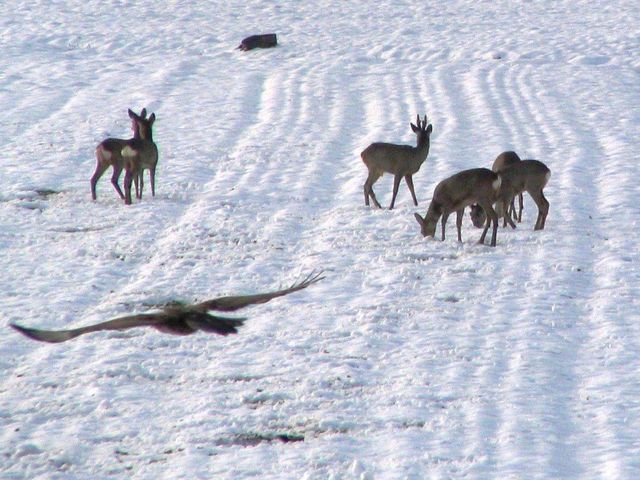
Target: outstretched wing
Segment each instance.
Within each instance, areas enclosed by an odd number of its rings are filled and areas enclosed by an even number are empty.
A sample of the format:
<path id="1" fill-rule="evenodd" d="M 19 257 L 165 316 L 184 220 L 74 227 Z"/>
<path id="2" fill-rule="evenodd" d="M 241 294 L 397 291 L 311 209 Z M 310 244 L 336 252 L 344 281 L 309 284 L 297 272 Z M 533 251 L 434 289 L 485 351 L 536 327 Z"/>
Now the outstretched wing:
<path id="1" fill-rule="evenodd" d="M 280 297 L 304 289 L 313 284 L 323 279 L 322 272 L 317 273 L 312 273 L 299 283 L 294 283 L 291 287 L 281 290 L 266 293 L 262 293 L 250 295 L 236 296 L 230 296 L 222 297 L 206 301 L 193 305 L 193 309 L 199 309 L 205 311 L 209 310 L 222 311 L 234 311 L 253 304 L 258 304 L 265 303 L 274 298 Z"/>
<path id="2" fill-rule="evenodd" d="M 175 303 L 169 304 L 160 312 L 125 316 L 79 328 L 63 330 L 45 330 L 25 327 L 15 324 L 9 325 L 17 331 L 34 340 L 52 343 L 58 343 L 66 341 L 87 333 L 106 330 L 122 330 L 139 327 L 150 326 L 162 332 L 177 335 L 188 335 L 199 330 L 210 333 L 225 335 L 237 333 L 237 328 L 243 325 L 245 318 L 233 318 L 216 316 L 208 313 L 209 310 L 228 311 L 233 311 L 252 304 L 265 303 L 274 298 L 286 295 L 303 289 L 324 278 L 321 272 L 316 274 L 312 273 L 299 283 L 295 283 L 289 288 L 273 292 L 251 295 L 222 297 L 192 305 Z"/>
<path id="3" fill-rule="evenodd" d="M 25 327 L 15 324 L 10 324 L 11 327 L 28 337 L 35 340 L 52 343 L 58 343 L 66 341 L 87 333 L 104 330 L 121 330 L 144 326 L 156 326 L 167 320 L 166 314 L 162 313 L 152 314 L 141 314 L 121 317 L 96 324 L 80 328 L 64 330 L 45 330 Z"/>
<path id="4" fill-rule="evenodd" d="M 58 343 L 66 341 L 87 333 L 105 330 L 123 330 L 138 327 L 151 326 L 162 332 L 177 335 L 188 335 L 200 330 L 221 335 L 234 334 L 238 332 L 237 328 L 244 323 L 245 318 L 231 318 L 215 316 L 205 312 L 192 310 L 189 306 L 185 308 L 172 308 L 158 313 L 144 314 L 122 317 L 80 328 L 64 330 L 45 330 L 25 327 L 15 324 L 9 324 L 13 328 L 31 339 L 51 343 Z"/>

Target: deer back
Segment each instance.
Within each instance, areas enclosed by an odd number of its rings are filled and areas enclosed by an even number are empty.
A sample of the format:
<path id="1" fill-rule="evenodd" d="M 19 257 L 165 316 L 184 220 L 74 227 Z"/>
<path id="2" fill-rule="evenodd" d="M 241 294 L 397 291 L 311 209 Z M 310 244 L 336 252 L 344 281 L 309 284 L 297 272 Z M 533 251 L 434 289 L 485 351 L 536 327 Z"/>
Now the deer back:
<path id="1" fill-rule="evenodd" d="M 411 175 L 417 172 L 428 156 L 430 145 L 430 135 L 432 131 L 432 125 L 428 124 L 426 114 L 422 121 L 418 114 L 417 119 L 417 125 L 410 123 L 412 130 L 416 135 L 417 141 L 417 146 L 404 145 L 379 142 L 371 143 L 361 154 L 361 158 L 369 170 L 378 170 L 380 173 L 385 172 L 400 176 Z"/>
<path id="2" fill-rule="evenodd" d="M 503 183 L 501 189 L 501 196 L 512 196 L 525 191 L 534 190 L 540 190 L 545 187 L 550 177 L 550 170 L 544 163 L 537 160 L 523 160 L 502 170 L 500 174 L 503 178 Z"/>
<path id="3" fill-rule="evenodd" d="M 520 157 L 515 152 L 511 151 L 505 151 L 498 155 L 494 161 L 491 169 L 495 172 L 499 172 L 512 165 L 521 161 Z"/>
<path id="4" fill-rule="evenodd" d="M 486 168 L 477 168 L 462 171 L 449 177 L 438 184 L 434 192 L 433 201 L 439 203 L 449 212 L 460 210 L 473 203 L 488 201 L 492 203 L 496 196 L 501 183 L 501 177 L 495 172 Z"/>

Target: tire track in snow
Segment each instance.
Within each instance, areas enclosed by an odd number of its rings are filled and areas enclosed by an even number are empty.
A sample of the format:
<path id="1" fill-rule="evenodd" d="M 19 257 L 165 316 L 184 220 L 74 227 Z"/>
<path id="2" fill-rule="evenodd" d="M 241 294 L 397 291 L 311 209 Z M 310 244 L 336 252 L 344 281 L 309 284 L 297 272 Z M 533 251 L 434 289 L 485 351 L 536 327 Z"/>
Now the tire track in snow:
<path id="1" fill-rule="evenodd" d="M 610 418 L 619 418 L 620 399 L 633 397 L 637 389 L 621 379 L 627 377 L 628 373 L 637 371 L 637 328 L 631 320 L 620 315 L 619 304 L 629 293 L 625 277 L 633 272 L 624 258 L 624 252 L 630 246 L 627 239 L 635 237 L 635 232 L 623 218 L 629 214 L 619 206 L 632 204 L 636 174 L 630 172 L 628 164 L 621 169 L 620 154 L 612 145 L 611 137 L 620 134 L 616 122 L 605 118 L 609 103 L 625 99 L 609 100 L 593 92 L 604 92 L 609 85 L 610 79 L 600 78 L 597 71 L 585 70 L 582 75 L 589 75 L 589 80 L 583 79 L 583 85 L 593 82 L 590 93 L 584 94 L 579 87 L 571 89 L 571 101 L 565 107 L 577 136 L 574 163 L 579 164 L 583 180 L 578 186 L 580 194 L 573 206 L 578 212 L 576 220 L 582 227 L 576 243 L 581 242 L 584 248 L 575 251 L 582 252 L 591 250 L 592 256 L 578 259 L 592 279 L 591 289 L 583 293 L 584 313 L 581 324 L 585 337 L 582 347 L 578 352 L 578 375 L 582 380 L 579 391 L 577 408 L 581 427 L 592 441 L 585 444 L 581 457 L 585 459 L 598 459 L 598 473 L 605 478 L 619 478 L 633 473 L 634 467 L 628 456 L 622 457 L 618 452 L 629 451 L 634 435 L 632 426 L 613 423 Z M 594 128 L 594 117 L 599 120 Z M 594 358 L 599 360 L 595 365 Z"/>
<path id="2" fill-rule="evenodd" d="M 468 322 L 450 326 L 449 337 L 456 339 L 454 349 L 463 358 L 468 358 L 474 352 L 491 352 L 477 361 L 458 361 L 450 370 L 450 376 L 445 383 L 449 385 L 468 385 L 467 408 L 460 409 L 449 418 L 448 443 L 459 442 L 459 438 L 473 439 L 470 445 L 460 447 L 466 451 L 473 451 L 479 458 L 495 463 L 476 466 L 491 471 L 497 467 L 506 472 L 512 466 L 516 472 L 521 466 L 513 466 L 514 458 L 544 472 L 547 466 L 535 463 L 541 458 L 551 458 L 551 468 L 560 468 L 556 463 L 561 457 L 542 452 L 546 445 L 530 445 L 536 438 L 528 434 L 536 421 L 544 421 L 545 411 L 534 409 L 532 414 L 529 395 L 530 390 L 539 391 L 543 399 L 549 396 L 545 386 L 550 384 L 549 378 L 555 376 L 554 372 L 542 372 L 536 382 L 527 383 L 523 370 L 536 373 L 530 359 L 544 357 L 548 352 L 528 345 L 529 341 L 544 337 L 544 327 L 522 323 L 541 314 L 537 310 L 545 308 L 545 302 L 539 303 L 539 298 L 522 297 L 544 286 L 544 274 L 531 276 L 520 264 L 520 255 L 531 255 L 527 251 L 534 247 L 534 254 L 540 258 L 541 273 L 545 268 L 546 246 L 542 243 L 520 245 L 520 232 L 507 233 L 501 226 L 497 242 L 502 250 L 490 254 L 505 256 L 491 272 L 467 257 L 481 247 L 462 247 L 453 257 L 457 265 L 433 274 L 440 279 L 438 287 L 441 293 L 440 301 L 449 302 L 452 318 L 470 318 Z M 469 88 L 466 103 L 461 96 L 449 103 L 459 105 L 450 116 L 461 117 L 471 111 L 474 119 L 486 118 L 489 132 L 496 128 L 503 135 L 515 135 L 495 112 L 502 107 L 506 117 L 518 115 L 517 108 L 523 111 L 526 107 L 516 107 L 503 99 L 509 94 L 518 95 L 501 84 L 498 73 L 481 68 L 466 77 L 464 85 Z M 530 280 L 514 286 L 509 279 L 505 284 L 497 284 L 492 299 L 475 300 L 486 291 L 486 285 L 476 282 L 481 279 L 497 281 L 519 277 L 518 271 Z M 470 235 L 479 235 L 479 231 L 470 229 L 465 218 L 463 237 L 468 244 Z M 571 425 L 561 424 L 557 431 L 547 425 L 551 432 L 561 436 L 571 430 Z M 482 333 L 482 318 L 492 318 L 491 329 Z M 554 340 L 547 347 L 551 352 L 551 365 L 554 359 L 553 355 L 559 347 Z M 570 406 L 561 404 L 551 406 L 560 411 L 570 411 Z M 455 226 L 450 224 L 449 238 L 455 238 Z M 525 106 L 532 100 L 525 97 L 521 104 Z M 452 397 L 460 398 L 460 392 L 451 392 Z M 468 288 L 469 282 L 474 280 L 477 286 Z M 497 325 L 497 319 L 503 317 L 504 321 Z M 573 386 L 569 385 L 566 389 L 571 393 Z M 518 313 L 518 305 L 524 308 Z"/>
<path id="3" fill-rule="evenodd" d="M 527 233 L 526 238 L 522 238 L 522 231 L 508 232 L 501 227 L 502 237 L 509 236 L 511 241 L 506 248 L 512 251 L 504 261 L 504 274 L 496 273 L 497 278 L 511 278 L 530 277 L 527 281 L 505 287 L 514 291 L 505 298 L 500 298 L 499 304 L 520 312 L 511 318 L 513 325 L 493 340 L 498 346 L 495 351 L 507 352 L 493 370 L 493 377 L 487 381 L 487 390 L 493 385 L 506 384 L 505 393 L 498 396 L 506 401 L 495 423 L 495 413 L 485 412 L 484 424 L 493 425 L 490 435 L 494 439 L 492 457 L 497 457 L 502 464 L 507 465 L 513 463 L 514 449 L 518 452 L 515 457 L 533 466 L 539 458 L 550 458 L 551 466 L 538 465 L 539 470 L 549 469 L 562 474 L 564 468 L 577 469 L 576 465 L 569 466 L 564 455 L 568 453 L 562 444 L 554 446 L 551 452 L 542 451 L 546 445 L 531 445 L 527 415 L 544 419 L 546 411 L 564 411 L 570 414 L 570 404 L 550 405 L 546 409 L 531 405 L 531 399 L 526 397 L 529 390 L 540 390 L 540 404 L 544 404 L 549 397 L 545 385 L 553 384 L 560 376 L 560 385 L 565 377 L 553 371 L 541 372 L 547 364 L 543 357 L 550 355 L 547 361 L 554 365 L 553 355 L 563 351 L 562 339 L 544 340 L 548 325 L 538 323 L 550 306 L 540 291 L 545 292 L 548 287 L 545 280 L 548 255 L 546 241 L 537 241 L 531 244 L 534 235 Z M 493 85 L 487 90 L 494 92 L 495 102 L 507 119 L 506 126 L 519 126 L 508 130 L 513 142 L 511 147 L 522 153 L 521 145 L 531 145 L 531 139 L 545 150 L 546 137 L 532 138 L 531 122 L 526 119 L 532 116 L 530 105 L 535 105 L 536 101 L 529 93 L 533 90 L 521 88 L 521 83 L 513 82 L 514 72 L 499 66 L 490 76 Z M 530 230 L 536 208 L 528 199 L 523 223 L 519 229 Z M 522 269 L 519 263 L 520 257 L 531 255 L 531 250 L 538 259 L 534 264 L 532 273 Z M 558 422 L 558 432 L 551 431 L 551 438 L 566 437 L 572 426 Z M 567 388 L 570 397 L 575 386 L 570 384 Z M 522 387 L 531 377 L 535 378 L 528 387 Z M 567 371 L 571 372 L 572 361 L 568 361 Z M 479 439 L 479 445 L 486 436 L 486 431 Z M 534 325 L 528 323 L 531 318 L 537 319 Z M 546 347 L 539 347 L 536 343 L 546 343 Z M 519 138 L 527 139 L 527 142 L 515 141 Z M 529 371 L 528 376 L 523 377 L 523 371 Z M 549 428 L 548 423 L 543 421 L 545 428 Z M 531 359 L 536 359 L 533 368 Z M 528 345 L 529 338 L 534 345 Z M 543 361 L 536 360 L 542 356 Z"/>
<path id="4" fill-rule="evenodd" d="M 553 172 L 550 188 L 551 218 L 561 218 L 557 221 L 551 220 L 548 225 L 557 231 L 553 257 L 546 251 L 540 251 L 538 257 L 544 266 L 555 259 L 554 268 L 565 273 L 559 276 L 557 272 L 552 275 L 567 280 L 547 289 L 554 301 L 553 314 L 548 316 L 552 331 L 559 331 L 567 346 L 559 343 L 562 368 L 553 382 L 558 391 L 556 401 L 564 398 L 566 415 L 560 415 L 555 438 L 575 437 L 581 434 L 588 436 L 589 442 L 579 442 L 578 453 L 579 464 L 601 456 L 600 473 L 606 476 L 608 472 L 624 472 L 626 462 L 614 453 L 623 451 L 620 436 L 623 432 L 606 422 L 607 415 L 596 415 L 594 419 L 590 413 L 576 414 L 582 408 L 594 408 L 593 402 L 587 407 L 589 385 L 597 385 L 600 392 L 605 384 L 612 388 L 609 375 L 593 372 L 585 373 L 582 366 L 591 364 L 593 358 L 602 353 L 602 345 L 607 343 L 609 338 L 619 339 L 626 337 L 618 322 L 602 322 L 602 311 L 615 312 L 615 295 L 605 294 L 616 281 L 611 275 L 612 269 L 605 226 L 590 217 L 603 219 L 606 226 L 608 216 L 603 197 L 610 181 L 607 176 L 601 175 L 607 155 L 594 131 L 589 127 L 582 108 L 584 100 L 567 95 L 563 99 L 562 111 L 558 107 L 558 97 L 546 95 L 543 80 L 537 104 L 545 114 L 551 150 L 556 152 L 556 157 L 548 162 Z M 560 469 L 567 461 L 562 448 L 549 455 L 552 468 Z M 624 357 L 624 349 L 615 350 L 614 358 Z M 553 404 L 549 410 L 556 412 L 562 411 Z M 584 252 L 592 250 L 593 256 L 585 257 Z M 606 411 L 608 406 L 600 405 L 600 411 Z M 565 226 L 568 218 L 571 223 L 570 229 Z M 571 298 L 577 289 L 578 298 Z M 545 365 L 553 365 L 551 358 Z M 588 377 L 599 380 L 587 381 Z"/>
<path id="5" fill-rule="evenodd" d="M 575 397 L 576 385 L 571 381 L 575 365 L 575 344 L 582 342 L 571 321 L 557 321 L 557 315 L 573 313 L 569 292 L 560 285 L 552 286 L 547 281 L 551 268 L 549 250 L 549 229 L 555 229 L 553 199 L 548 193 L 558 176 L 555 170 L 547 194 L 553 206 L 545 232 L 530 233 L 537 207 L 528 199 L 520 231 L 512 232 L 525 247 L 513 253 L 505 270 L 506 278 L 526 278 L 518 287 L 522 293 L 512 314 L 512 326 L 502 381 L 505 388 L 505 403 L 501 421 L 497 431 L 497 437 L 507 440 L 498 446 L 496 454 L 500 464 L 517 472 L 525 464 L 530 468 L 560 476 L 581 470 L 579 464 L 570 462 L 573 445 L 555 439 L 573 438 L 575 431 L 572 415 L 572 402 Z M 537 108 L 540 100 L 531 95 L 533 89 L 516 89 L 523 83 L 515 83 L 512 90 L 504 89 L 523 100 L 514 109 L 515 118 L 524 137 L 528 136 L 528 123 L 521 119 Z M 558 148 L 560 136 L 551 134 L 532 138 L 534 148 L 543 150 L 545 142 L 550 142 L 553 148 Z M 524 255 L 532 259 L 529 271 L 523 270 L 517 260 Z M 548 442 L 540 442 L 536 430 L 543 429 L 548 432 Z M 575 272 L 568 267 L 566 274 L 567 282 L 576 282 Z M 561 136 L 565 139 L 575 137 L 575 132 L 567 131 Z M 535 77 L 527 76 L 527 82 L 534 82 Z M 546 160 L 553 172 L 553 165 Z M 521 465 L 514 464 L 515 458 Z M 564 393 L 554 392 L 554 388 Z M 567 268 L 565 264 L 558 268 Z"/>

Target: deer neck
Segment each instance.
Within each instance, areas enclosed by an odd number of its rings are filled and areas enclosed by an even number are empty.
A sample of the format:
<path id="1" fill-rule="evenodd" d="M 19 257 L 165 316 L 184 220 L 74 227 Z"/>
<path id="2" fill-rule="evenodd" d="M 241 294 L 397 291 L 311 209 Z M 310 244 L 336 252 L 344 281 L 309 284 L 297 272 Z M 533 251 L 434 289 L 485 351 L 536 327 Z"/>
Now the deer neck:
<path id="1" fill-rule="evenodd" d="M 419 139 L 416 148 L 416 155 L 420 165 L 426 160 L 428 155 L 430 147 L 430 141 L 428 137 L 425 139 Z"/>
<path id="2" fill-rule="evenodd" d="M 443 207 L 440 203 L 435 200 L 432 200 L 428 208 L 427 212 L 425 216 L 425 221 L 428 224 L 436 224 L 442 215 L 443 213 Z"/>
<path id="3" fill-rule="evenodd" d="M 153 142 L 152 132 L 151 129 L 145 129 L 144 134 L 140 131 L 139 133 L 138 131 L 138 138 L 152 142 Z"/>

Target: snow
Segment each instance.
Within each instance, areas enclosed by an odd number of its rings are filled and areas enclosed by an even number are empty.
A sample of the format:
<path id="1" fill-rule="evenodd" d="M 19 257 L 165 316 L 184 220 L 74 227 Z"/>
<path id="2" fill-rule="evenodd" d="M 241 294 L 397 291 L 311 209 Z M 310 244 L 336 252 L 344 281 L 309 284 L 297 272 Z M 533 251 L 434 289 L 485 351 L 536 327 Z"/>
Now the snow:
<path id="1" fill-rule="evenodd" d="M 5 1 L 0 19 L 0 247 L 0 306 L 5 332 L 0 342 L 0 477 L 9 479 L 184 478 L 276 479 L 527 478 L 633 479 L 640 473 L 640 253 L 638 249 L 640 150 L 640 4 L 631 1 L 495 2 L 460 0 L 439 3 L 390 0 L 342 2 L 176 1 Z M 533 232 L 536 208 L 527 196 L 522 224 L 515 231 L 499 228 L 496 249 L 476 244 L 480 235 L 466 215 L 459 245 L 451 218 L 446 242 L 422 238 L 412 213 L 424 214 L 436 183 L 462 169 L 489 165 L 505 149 L 546 162 L 553 174 L 545 192 L 551 207 L 545 231 Z M 149 308 L 170 299 L 195 300 L 276 289 L 323 268 L 326 279 L 304 291 L 252 308 L 238 336 L 167 336 L 150 329 L 93 333 L 56 346 L 34 342 L 7 328 L 10 322 L 42 328 L 70 328 Z M 160 152 L 156 193 L 126 207 L 114 193 L 108 171 L 98 184 L 98 201 L 89 199 L 95 147 L 106 136 L 130 137 L 127 107 L 157 113 L 154 134 Z M 414 178 L 419 205 L 416 209 L 402 183 L 394 211 L 365 208 L 362 188 L 367 172 L 358 155 L 371 141 L 414 143 L 409 123 L 426 112 L 433 127 L 429 157 Z M 277 32 L 279 47 L 242 53 L 234 48 L 249 34 Z M 383 206 L 391 200 L 391 176 L 385 176 L 373 186 Z"/>

